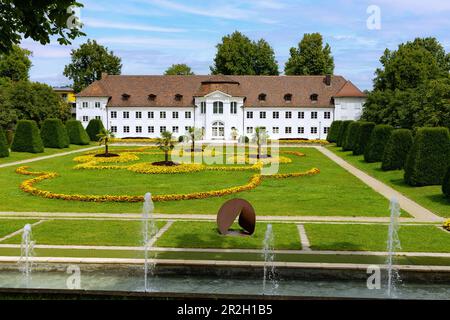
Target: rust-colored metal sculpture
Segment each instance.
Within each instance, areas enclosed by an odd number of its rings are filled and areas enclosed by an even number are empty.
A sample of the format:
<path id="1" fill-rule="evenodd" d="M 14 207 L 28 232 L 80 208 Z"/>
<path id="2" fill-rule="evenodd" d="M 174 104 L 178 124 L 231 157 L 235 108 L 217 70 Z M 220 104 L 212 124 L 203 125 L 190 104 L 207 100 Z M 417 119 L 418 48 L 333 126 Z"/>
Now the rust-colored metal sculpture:
<path id="1" fill-rule="evenodd" d="M 247 201 L 243 199 L 231 199 L 223 204 L 218 213 L 217 218 L 217 223 L 219 230 L 222 235 L 225 235 L 229 233 L 229 229 L 232 225 L 238 215 L 239 217 L 238 224 L 245 230 L 244 234 L 251 235 L 254 233 L 256 221 L 256 216 L 255 211 L 251 204 Z"/>

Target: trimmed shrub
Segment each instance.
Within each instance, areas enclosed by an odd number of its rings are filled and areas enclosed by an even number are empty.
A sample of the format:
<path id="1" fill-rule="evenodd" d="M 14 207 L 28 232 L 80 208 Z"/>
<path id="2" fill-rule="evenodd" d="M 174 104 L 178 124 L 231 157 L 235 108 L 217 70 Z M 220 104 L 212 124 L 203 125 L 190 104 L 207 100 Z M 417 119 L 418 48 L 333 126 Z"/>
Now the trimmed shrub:
<path id="1" fill-rule="evenodd" d="M 412 186 L 442 185 L 446 173 L 449 166 L 450 158 L 450 135 L 448 129 L 444 127 L 439 127 L 435 128 L 418 128 L 411 150 L 408 155 L 405 167 L 405 173 L 404 177 L 406 183 Z"/>
<path id="2" fill-rule="evenodd" d="M 364 154 L 365 161 L 370 163 L 375 162 L 380 162 L 382 161 L 386 144 L 389 139 L 393 129 L 393 127 L 389 125 L 377 125 L 373 128 L 369 142 L 366 147 Z"/>
<path id="3" fill-rule="evenodd" d="M 9 157 L 9 145 L 6 138 L 5 134 L 2 128 L 0 126 L 0 158 Z"/>
<path id="4" fill-rule="evenodd" d="M 336 143 L 338 147 L 342 147 L 347 133 L 347 131 L 349 124 L 353 122 L 352 120 L 344 120 L 346 121 L 342 121 L 339 131 L 338 138 Z"/>
<path id="5" fill-rule="evenodd" d="M 404 168 L 407 156 L 410 150 L 413 143 L 413 138 L 411 130 L 405 129 L 398 129 L 393 131 L 386 145 L 382 161 L 381 169 L 385 171 L 394 170 L 399 170 Z"/>
<path id="6" fill-rule="evenodd" d="M 10 129 L 9 129 L 5 131 L 6 141 L 7 139 L 8 146 L 11 146 L 14 136 L 14 131 Z"/>
<path id="7" fill-rule="evenodd" d="M 363 155 L 368 144 L 371 136 L 371 134 L 375 126 L 375 123 L 371 122 L 360 121 L 360 126 L 356 140 L 353 147 L 353 155 Z"/>
<path id="8" fill-rule="evenodd" d="M 450 167 L 449 167 L 445 176 L 444 179 L 443 183 L 442 190 L 445 196 L 446 197 L 450 199 Z"/>
<path id="9" fill-rule="evenodd" d="M 356 140 L 359 134 L 360 128 L 360 124 L 362 124 L 358 121 L 350 123 L 347 129 L 347 133 L 343 143 L 342 148 L 345 151 L 352 151 L 356 143 Z"/>
<path id="10" fill-rule="evenodd" d="M 44 146 L 40 134 L 38 127 L 35 121 L 29 120 L 21 120 L 17 122 L 16 130 L 12 144 L 11 149 L 12 151 L 21 152 L 40 153 L 44 152 Z"/>
<path id="11" fill-rule="evenodd" d="M 101 133 L 104 128 L 102 121 L 97 119 L 91 119 L 87 127 L 86 126 L 86 131 L 91 141 L 99 141 L 99 137 L 97 135 Z"/>
<path id="12" fill-rule="evenodd" d="M 69 146 L 67 132 L 61 120 L 59 119 L 46 119 L 43 123 L 41 129 L 41 136 L 44 146 L 50 148 L 66 148 Z"/>
<path id="13" fill-rule="evenodd" d="M 327 141 L 331 143 L 336 143 L 338 139 L 339 135 L 339 131 L 342 123 L 342 121 L 338 120 L 337 121 L 333 121 L 330 127 L 327 137 Z"/>
<path id="14" fill-rule="evenodd" d="M 90 140 L 89 137 L 80 121 L 76 120 L 68 120 L 66 123 L 66 128 L 70 143 L 72 144 L 79 145 L 88 145 Z"/>

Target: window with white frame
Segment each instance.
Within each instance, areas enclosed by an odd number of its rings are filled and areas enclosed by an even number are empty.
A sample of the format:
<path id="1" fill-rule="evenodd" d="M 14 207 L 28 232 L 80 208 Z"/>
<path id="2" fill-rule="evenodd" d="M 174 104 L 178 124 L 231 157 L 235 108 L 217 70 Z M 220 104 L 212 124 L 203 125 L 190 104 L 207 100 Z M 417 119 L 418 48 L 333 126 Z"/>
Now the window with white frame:
<path id="1" fill-rule="evenodd" d="M 95 102 L 95 108 L 100 108 L 101 105 L 100 102 Z"/>
<path id="2" fill-rule="evenodd" d="M 285 114 L 285 118 L 287 119 L 291 119 L 292 117 L 292 112 L 290 111 L 286 111 Z"/>
<path id="3" fill-rule="evenodd" d="M 88 108 L 88 102 L 82 102 L 82 108 Z"/>
<path id="4" fill-rule="evenodd" d="M 123 118 L 125 119 L 129 119 L 129 112 L 128 111 L 124 111 L 123 114 Z"/>
<path id="5" fill-rule="evenodd" d="M 330 127 L 324 127 L 324 134 L 328 134 L 329 132 Z"/>
<path id="6" fill-rule="evenodd" d="M 324 119 L 331 119 L 331 112 L 327 111 L 325 112 L 324 113 Z"/>
<path id="7" fill-rule="evenodd" d="M 142 112 L 140 111 L 136 111 L 136 115 L 135 113 L 136 117 L 136 119 L 141 119 L 142 117 Z"/>
<path id="8" fill-rule="evenodd" d="M 128 126 L 124 126 L 123 129 L 124 134 L 125 133 L 129 133 L 130 131 L 130 127 Z"/>
<path id="9" fill-rule="evenodd" d="M 136 133 L 142 133 L 142 126 L 136 126 Z"/>
<path id="10" fill-rule="evenodd" d="M 201 102 L 201 111 L 200 109 L 201 114 L 205 114 L 206 112 L 206 102 Z"/>
<path id="11" fill-rule="evenodd" d="M 318 128 L 316 127 L 311 127 L 311 134 L 317 134 L 318 132 Z"/>
<path id="12" fill-rule="evenodd" d="M 83 116 L 82 118 L 83 122 L 88 122 L 89 121 L 89 117 L 87 116 Z"/>
<path id="13" fill-rule="evenodd" d="M 153 119 L 154 117 L 154 112 L 153 111 L 149 111 L 147 115 L 149 119 Z"/>
<path id="14" fill-rule="evenodd" d="M 172 129 L 172 133 L 178 133 L 179 131 L 179 127 L 177 126 L 173 126 Z"/>
<path id="15" fill-rule="evenodd" d="M 219 101 L 217 101 L 213 103 L 213 113 L 216 114 L 223 114 L 223 102 Z"/>
<path id="16" fill-rule="evenodd" d="M 287 134 L 291 134 L 292 132 L 292 127 L 285 127 L 285 133 Z"/>
<path id="17" fill-rule="evenodd" d="M 237 102 L 231 102 L 230 107 L 230 113 L 233 114 L 237 114 Z"/>
<path id="18" fill-rule="evenodd" d="M 251 111 L 247 111 L 247 119 L 252 119 L 253 117 L 253 112 Z"/>
<path id="19" fill-rule="evenodd" d="M 314 111 L 312 112 L 311 113 L 311 119 L 317 119 L 318 117 L 318 112 Z"/>
<path id="20" fill-rule="evenodd" d="M 274 111 L 273 114 L 273 119 L 279 119 L 279 112 L 278 111 Z"/>
<path id="21" fill-rule="evenodd" d="M 272 130 L 273 134 L 279 134 L 279 127 L 273 127 Z"/>
<path id="22" fill-rule="evenodd" d="M 111 126 L 111 132 L 113 133 L 117 133 L 117 126 Z"/>
<path id="23" fill-rule="evenodd" d="M 185 117 L 186 119 L 190 119 L 191 117 L 191 112 L 190 111 L 186 111 L 185 113 Z"/>
<path id="24" fill-rule="evenodd" d="M 166 112 L 165 111 L 161 111 L 160 113 L 160 117 L 161 119 L 165 119 L 166 117 Z"/>
<path id="25" fill-rule="evenodd" d="M 253 127 L 249 127 L 245 128 L 247 129 L 247 134 L 252 134 L 253 132 Z"/>
<path id="26" fill-rule="evenodd" d="M 185 131 L 186 133 L 189 132 L 189 131 L 191 127 L 189 126 L 185 126 Z"/>
<path id="27" fill-rule="evenodd" d="M 117 111 L 111 111 L 111 119 L 116 119 L 117 117 Z"/>
<path id="28" fill-rule="evenodd" d="M 298 127 L 298 134 L 304 134 L 304 131 L 305 133 L 304 127 Z"/>
<path id="29" fill-rule="evenodd" d="M 261 111 L 260 114 L 260 119 L 266 119 L 266 112 L 265 111 Z"/>
<path id="30" fill-rule="evenodd" d="M 302 111 L 298 112 L 298 118 L 300 119 L 304 119 L 305 115 L 306 114 Z"/>
<path id="31" fill-rule="evenodd" d="M 177 111 L 173 111 L 175 112 L 172 112 L 172 118 L 174 119 L 178 119 L 179 117 L 179 113 Z"/>
<path id="32" fill-rule="evenodd" d="M 148 126 L 148 133 L 154 133 L 154 126 Z"/>
<path id="33" fill-rule="evenodd" d="M 166 132 L 166 126 L 160 126 L 160 133 Z"/>
<path id="34" fill-rule="evenodd" d="M 96 121 L 97 120 L 101 120 L 101 116 L 95 116 Z"/>

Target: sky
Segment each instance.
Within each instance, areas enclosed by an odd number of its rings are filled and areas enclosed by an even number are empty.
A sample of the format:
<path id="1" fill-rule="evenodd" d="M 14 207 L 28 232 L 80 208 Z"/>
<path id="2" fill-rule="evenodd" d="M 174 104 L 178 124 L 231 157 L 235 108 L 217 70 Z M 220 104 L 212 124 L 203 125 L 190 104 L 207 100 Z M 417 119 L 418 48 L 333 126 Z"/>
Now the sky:
<path id="1" fill-rule="evenodd" d="M 122 59 L 122 74 L 162 74 L 173 63 L 187 63 L 196 74 L 209 74 L 216 51 L 216 46 L 224 36 L 238 30 L 253 40 L 263 38 L 269 42 L 274 49 L 281 73 L 284 69 L 284 65 L 289 57 L 289 48 L 297 46 L 304 33 L 320 32 L 324 37 L 324 41 L 330 44 L 335 61 L 335 74 L 344 76 L 362 89 L 371 89 L 375 70 L 380 66 L 379 59 L 385 49 L 396 49 L 400 43 L 419 37 L 435 36 L 450 52 L 450 0 L 331 0 L 127 0 L 77 0 L 85 5 L 79 12 L 86 37 L 77 38 L 70 46 L 61 46 L 55 40 L 44 46 L 25 38 L 20 45 L 34 52 L 31 58 L 33 64 L 30 74 L 31 80 L 42 82 L 55 86 L 69 85 L 71 81 L 62 75 L 64 66 L 70 62 L 70 52 L 88 39 L 94 39 L 111 50 Z M 379 20 L 373 6 L 379 9 Z"/>

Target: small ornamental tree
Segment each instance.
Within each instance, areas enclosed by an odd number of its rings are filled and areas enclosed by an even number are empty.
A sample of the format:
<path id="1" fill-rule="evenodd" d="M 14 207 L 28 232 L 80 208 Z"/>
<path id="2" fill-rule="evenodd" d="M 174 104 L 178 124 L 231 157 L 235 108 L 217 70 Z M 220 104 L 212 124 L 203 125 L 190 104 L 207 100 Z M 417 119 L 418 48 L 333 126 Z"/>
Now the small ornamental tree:
<path id="1" fill-rule="evenodd" d="M 89 137 L 80 121 L 74 120 L 70 120 L 66 122 L 66 128 L 69 139 L 71 144 L 80 145 L 88 145 L 90 140 Z"/>
<path id="2" fill-rule="evenodd" d="M 9 157 L 9 145 L 4 132 L 1 126 L 0 128 L 0 158 Z"/>
<path id="3" fill-rule="evenodd" d="M 364 157 L 365 161 L 370 163 L 377 162 L 382 162 L 385 147 L 388 140 L 389 139 L 393 129 L 393 127 L 389 125 L 376 125 L 373 130 L 368 144 L 365 150 Z"/>
<path id="4" fill-rule="evenodd" d="M 381 169 L 385 171 L 394 170 L 400 170 L 404 168 L 407 156 L 410 150 L 413 143 L 413 138 L 411 130 L 405 129 L 398 129 L 393 131 L 386 145 L 385 150 L 383 156 Z"/>
<path id="5" fill-rule="evenodd" d="M 338 120 L 337 121 L 333 121 L 330 127 L 327 137 L 327 141 L 331 143 L 336 143 L 338 139 L 339 135 L 339 131 L 342 123 L 342 121 Z"/>
<path id="6" fill-rule="evenodd" d="M 17 122 L 16 130 L 12 144 L 11 149 L 12 151 L 21 152 L 40 153 L 44 152 L 44 146 L 40 134 L 38 127 L 35 121 L 31 120 L 21 120 Z"/>
<path id="7" fill-rule="evenodd" d="M 195 143 L 196 141 L 201 139 L 203 135 L 203 132 L 201 128 L 189 127 L 189 129 L 186 136 L 189 142 L 190 140 L 191 144 L 191 152 L 195 152 Z"/>
<path id="8" fill-rule="evenodd" d="M 412 186 L 441 185 L 450 163 L 450 135 L 448 129 L 443 127 L 438 127 L 434 128 L 418 128 L 413 144 L 406 161 L 404 178 L 406 183 Z"/>
<path id="9" fill-rule="evenodd" d="M 67 148 L 69 145 L 68 139 L 67 132 L 61 120 L 59 119 L 46 119 L 43 123 L 41 129 L 41 136 L 44 146 L 50 148 Z"/>
<path id="10" fill-rule="evenodd" d="M 449 167 L 446 174 L 444 178 L 442 189 L 443 193 L 444 193 L 445 197 L 450 199 L 450 165 Z"/>
<path id="11" fill-rule="evenodd" d="M 114 134 L 110 131 L 103 128 L 99 134 L 98 135 L 97 134 L 98 138 L 99 145 L 104 145 L 105 147 L 105 151 L 104 156 L 108 157 L 110 155 L 109 152 L 109 144 L 110 140 L 114 138 Z"/>
<path id="12" fill-rule="evenodd" d="M 360 126 L 353 149 L 353 155 L 363 155 L 368 144 L 374 127 L 375 127 L 375 123 L 371 122 L 360 121 Z"/>
<path id="13" fill-rule="evenodd" d="M 173 137 L 172 133 L 168 131 L 165 131 L 161 133 L 161 137 L 159 137 L 157 141 L 157 145 L 160 150 L 164 152 L 165 156 L 165 161 L 163 162 L 167 165 L 169 165 L 170 164 L 169 159 L 169 152 L 174 149 L 175 146 L 173 142 Z"/>
<path id="14" fill-rule="evenodd" d="M 337 145 L 338 147 L 342 147 L 346 137 L 348 126 L 354 121 L 350 120 L 344 120 L 346 121 L 342 121 L 341 126 L 340 125 L 337 141 Z"/>
<path id="15" fill-rule="evenodd" d="M 95 142 L 99 141 L 99 134 L 103 132 L 104 128 L 105 129 L 101 120 L 95 119 L 91 119 L 89 122 L 88 126 L 86 127 L 86 131 L 89 136 L 90 140 Z"/>
<path id="16" fill-rule="evenodd" d="M 343 143 L 342 147 L 344 151 L 352 151 L 356 142 L 356 138 L 358 137 L 360 129 L 360 123 L 361 122 L 357 121 L 349 124 L 347 131 L 347 133 Z"/>

